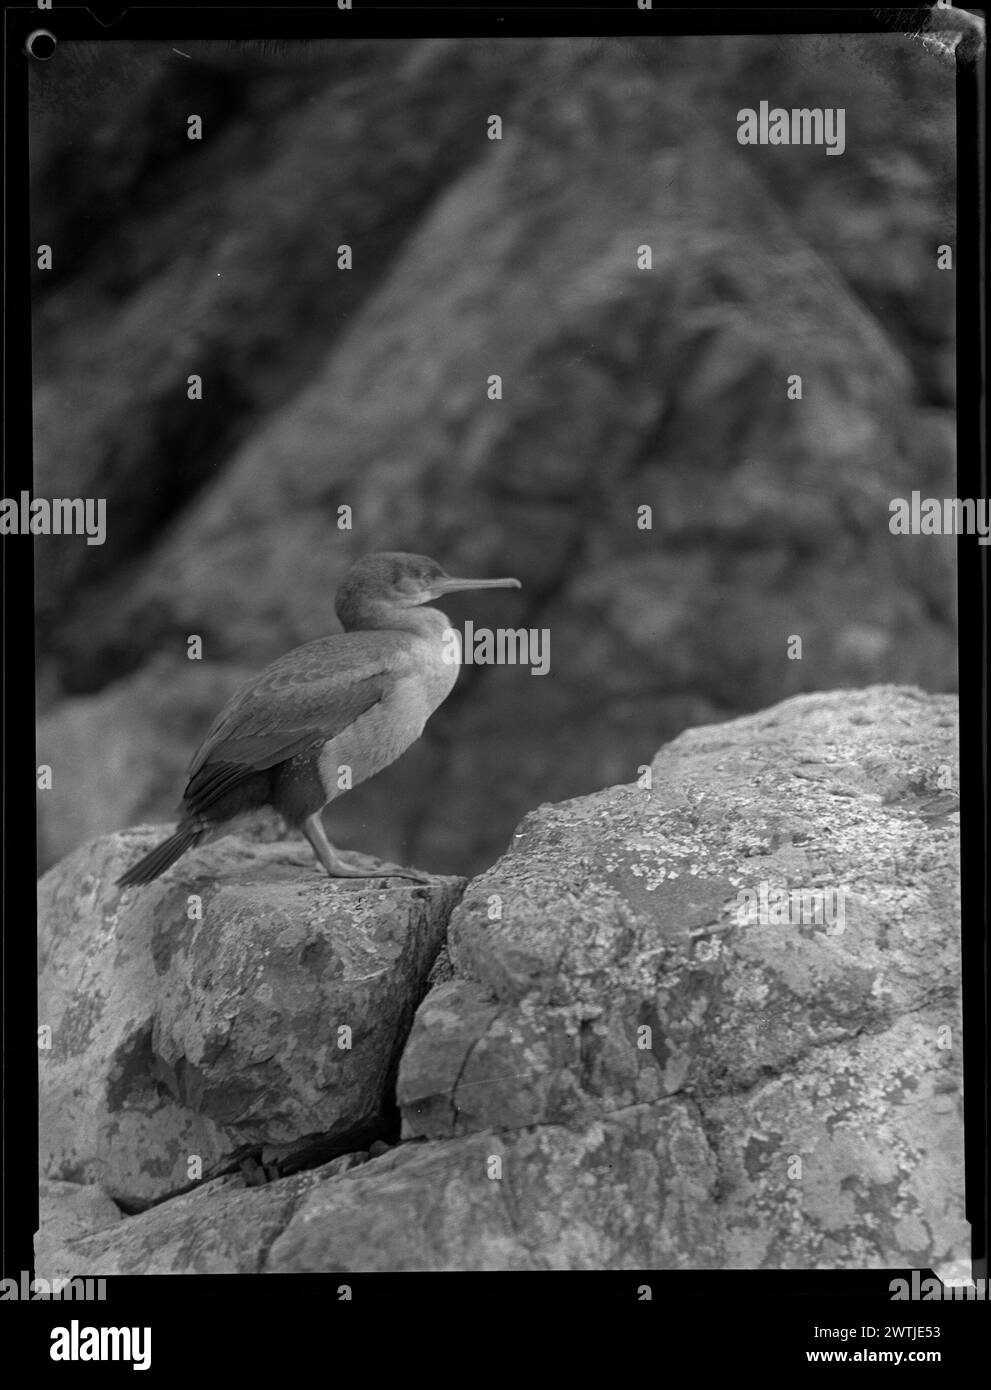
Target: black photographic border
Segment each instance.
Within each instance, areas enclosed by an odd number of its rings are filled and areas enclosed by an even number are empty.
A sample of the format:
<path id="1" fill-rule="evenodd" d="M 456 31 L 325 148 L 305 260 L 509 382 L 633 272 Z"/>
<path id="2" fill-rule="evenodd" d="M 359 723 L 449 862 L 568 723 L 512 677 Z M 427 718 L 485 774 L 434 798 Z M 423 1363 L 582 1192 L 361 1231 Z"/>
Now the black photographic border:
<path id="1" fill-rule="evenodd" d="M 807 1346 L 810 1324 L 853 1318 L 840 1310 L 853 1297 L 860 1321 L 900 1312 L 900 1321 L 964 1326 L 956 1303 L 890 1304 L 889 1282 L 911 1271 L 721 1271 L 684 1273 L 657 1270 L 550 1273 L 344 1275 L 109 1277 L 106 1304 L 31 1303 L 41 1314 L 13 1313 L 31 1332 L 30 1362 L 46 1365 L 49 1328 L 77 1316 L 82 1322 L 152 1323 L 159 1332 L 154 1367 L 187 1368 L 193 1328 L 201 1317 L 219 1328 L 229 1308 L 242 1317 L 255 1304 L 281 1314 L 286 1300 L 308 1324 L 318 1297 L 323 1331 L 348 1322 L 351 1303 L 339 1301 L 338 1286 L 351 1285 L 354 1303 L 448 1312 L 467 1304 L 495 1313 L 540 1301 L 653 1308 L 644 1325 L 664 1332 L 674 1304 L 679 1333 L 698 1317 L 713 1330 L 702 1351 L 731 1354 L 740 1337 L 769 1357 L 777 1341 L 793 1334 Z M 373 6 L 356 1 L 355 8 L 158 7 L 37 10 L 29 6 L 5 12 L 6 294 L 4 401 L 4 497 L 32 485 L 30 242 L 28 217 L 27 34 L 40 27 L 67 41 L 214 39 L 279 44 L 290 40 L 409 37 L 631 36 L 712 33 L 867 33 L 925 30 L 929 8 L 705 9 L 624 6 Z M 3 1275 L 32 1268 L 32 1241 L 37 1222 L 35 919 L 33 540 L 18 536 L 2 544 L 3 590 Z M 988 773 L 987 548 L 962 535 L 958 540 L 959 675 L 966 1178 L 976 1277 L 987 1277 L 988 1111 L 987 1061 Z M 958 497 L 987 497 L 986 421 L 981 393 L 984 361 L 983 136 L 985 62 L 957 60 L 957 207 L 956 254 Z M 645 1282 L 652 1287 L 651 1303 L 640 1302 L 637 1290 Z M 219 1363 L 232 1369 L 229 1337 Z M 255 1364 L 250 1335 L 244 1342 L 248 1365 Z"/>

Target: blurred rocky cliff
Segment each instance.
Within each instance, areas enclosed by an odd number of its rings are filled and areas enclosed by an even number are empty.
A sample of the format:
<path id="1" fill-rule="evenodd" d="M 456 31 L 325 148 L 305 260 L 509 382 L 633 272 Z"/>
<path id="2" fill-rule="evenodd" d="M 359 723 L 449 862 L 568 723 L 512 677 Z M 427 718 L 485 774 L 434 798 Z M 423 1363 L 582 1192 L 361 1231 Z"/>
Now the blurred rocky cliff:
<path id="1" fill-rule="evenodd" d="M 208 44 L 67 46 L 33 78 L 33 240 L 53 245 L 54 269 L 35 278 L 35 495 L 107 498 L 107 544 L 51 537 L 38 547 L 39 760 L 55 768 L 55 787 L 41 797 L 41 866 L 100 833 L 172 814 L 192 749 L 237 682 L 293 645 L 337 629 L 332 592 L 348 564 L 371 549 L 409 549 L 434 556 L 452 572 L 519 575 L 522 593 L 451 599 L 452 621 L 549 630 L 552 670 L 468 667 L 419 745 L 391 769 L 335 804 L 327 829 L 341 844 L 445 873 L 472 874 L 492 862 L 529 808 L 633 777 L 663 739 L 800 692 L 894 680 L 949 691 L 955 680 L 953 541 L 890 536 L 887 503 L 914 490 L 953 494 L 953 275 L 936 269 L 936 246 L 953 240 L 954 70 L 905 37 L 483 42 L 444 40 L 247 49 Z M 736 111 L 759 103 L 846 108 L 846 149 L 739 146 Z M 203 638 L 203 661 L 186 659 L 190 634 Z M 189 115 L 202 116 L 203 140 L 186 139 Z M 802 375 L 802 400 L 787 399 L 788 375 Z M 790 635 L 803 637 L 803 660 L 786 659 Z M 186 398 L 192 374 L 203 378 L 203 400 Z M 337 269 L 341 245 L 353 247 L 353 269 Z M 499 374 L 504 398 L 488 399 L 487 378 Z M 502 117 L 502 140 L 487 138 L 490 115 Z M 343 505 L 353 509 L 353 531 L 336 527 Z M 653 529 L 636 527 L 641 506 L 653 508 Z"/>

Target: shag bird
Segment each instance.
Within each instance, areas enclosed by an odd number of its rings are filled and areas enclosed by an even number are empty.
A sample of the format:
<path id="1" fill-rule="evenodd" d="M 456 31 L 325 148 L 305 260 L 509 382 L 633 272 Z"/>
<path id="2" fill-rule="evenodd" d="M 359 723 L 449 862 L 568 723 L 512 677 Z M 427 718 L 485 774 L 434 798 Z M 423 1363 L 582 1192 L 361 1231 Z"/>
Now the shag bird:
<path id="1" fill-rule="evenodd" d="M 275 808 L 291 826 L 302 830 L 327 875 L 344 878 L 406 877 L 422 881 L 422 874 L 356 868 L 342 859 L 326 838 L 320 813 L 340 792 L 369 778 L 394 761 L 419 737 L 428 718 L 454 688 L 459 668 L 460 649 L 447 618 L 438 609 L 421 606 L 455 591 L 522 586 L 516 578 L 473 579 L 449 577 L 435 561 L 420 555 L 392 552 L 370 554 L 351 566 L 336 594 L 334 608 L 345 632 L 307 643 L 276 660 L 228 700 L 191 761 L 177 829 L 117 880 L 119 887 L 146 884 L 160 876 L 187 850 L 218 835 L 233 818 L 266 805 Z"/>

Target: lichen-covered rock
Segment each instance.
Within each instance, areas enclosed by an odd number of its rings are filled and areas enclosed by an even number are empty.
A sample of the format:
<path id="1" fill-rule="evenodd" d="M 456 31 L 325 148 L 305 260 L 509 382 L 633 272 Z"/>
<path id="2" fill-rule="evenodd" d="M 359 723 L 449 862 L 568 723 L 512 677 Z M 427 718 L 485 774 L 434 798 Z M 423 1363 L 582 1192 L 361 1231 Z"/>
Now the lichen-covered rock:
<path id="1" fill-rule="evenodd" d="M 928 1267 L 956 1268 L 968 1250 L 963 1198 L 955 701 L 910 689 L 880 687 L 793 698 L 758 715 L 684 733 L 653 759 L 651 786 L 615 788 L 528 816 L 504 859 L 471 885 L 451 918 L 447 959 L 437 964 L 402 1056 L 397 1087 L 406 1141 L 382 1154 L 378 1145 L 257 1189 L 231 1178 L 63 1246 L 59 1259 L 70 1272 L 290 1271 Z M 204 992 L 223 1017 L 221 966 L 233 942 L 206 957 L 218 979 L 197 967 L 199 936 L 181 927 L 162 997 L 154 1037 L 203 1036 Z M 259 1036 L 258 987 L 242 989 L 229 1082 L 234 1092 L 253 1065 L 245 1042 Z M 299 1104 L 298 1091 L 283 1102 L 269 1089 L 241 1117 L 248 1128 Z M 245 885 L 257 911 L 276 891 Z"/>
<path id="2" fill-rule="evenodd" d="M 39 1024 L 51 1028 L 51 1047 L 40 1052 L 41 1171 L 53 1177 L 97 1184 L 128 1205 L 171 1193 L 250 1149 L 286 1154 L 374 1129 L 388 1105 L 391 1073 L 462 883 L 448 878 L 423 887 L 400 879 L 330 881 L 313 866 L 310 849 L 297 843 L 255 844 L 233 835 L 186 856 L 163 880 L 124 892 L 113 886 L 119 874 L 166 831 L 147 828 L 104 838 L 72 854 L 39 883 L 40 950 Z"/>
<path id="3" fill-rule="evenodd" d="M 715 1202 L 716 1162 L 695 1107 L 680 1098 L 616 1113 L 581 1130 L 551 1125 L 501 1133 L 484 1132 L 445 1142 L 401 1146 L 386 1157 L 309 1191 L 269 1253 L 266 1269 L 297 1272 L 336 1271 L 651 1268 L 703 1268 L 719 1262 L 719 1212 Z"/>
<path id="4" fill-rule="evenodd" d="M 246 1187 L 242 1178 L 232 1175 L 218 1178 L 125 1221 L 114 1231 L 105 1229 L 52 1250 L 49 1277 L 100 1276 L 117 1274 L 224 1273 L 258 1273 L 269 1245 L 288 1223 L 301 1195 L 321 1177 L 319 1168 L 259 1187 Z"/>
<path id="5" fill-rule="evenodd" d="M 247 1191 L 236 1178 L 223 1186 L 182 1197 L 128 1220 L 120 1229 L 77 1241 L 61 1258 L 89 1274 L 213 1272 L 318 1272 L 679 1267 L 706 1267 L 719 1255 L 718 1211 L 713 1200 L 717 1169 L 695 1107 L 679 1098 L 651 1107 L 635 1107 L 581 1131 L 552 1126 L 505 1134 L 481 1133 L 452 1141 L 402 1146 L 341 1173 L 331 1165 Z"/>
<path id="6" fill-rule="evenodd" d="M 959 1015 L 955 1000 L 947 999 L 900 1019 L 879 1034 L 864 1034 L 846 1043 L 812 1050 L 795 1070 L 769 1079 L 751 1091 L 700 1102 L 706 1133 L 719 1157 L 719 1185 L 726 1268 L 801 1268 L 934 1267 L 967 1256 L 970 1230 L 964 1217 Z"/>
<path id="7" fill-rule="evenodd" d="M 508 855 L 469 885 L 448 931 L 453 978 L 436 985 L 421 1005 L 401 1063 L 398 1088 L 406 1135 L 439 1138 L 481 1130 L 576 1124 L 675 1094 L 692 1096 L 707 1115 L 733 1116 L 726 1132 L 761 1134 L 769 1170 L 733 1186 L 738 1260 L 765 1242 L 755 1263 L 826 1263 L 853 1244 L 873 1263 L 903 1263 L 924 1248 L 942 1255 L 960 1239 L 959 883 L 955 701 L 908 689 L 882 688 L 797 697 L 754 716 L 686 732 L 657 753 L 648 785 L 620 787 L 538 811 L 523 821 Z M 858 1137 L 843 1150 L 865 1158 L 862 1189 L 875 1209 L 858 1242 L 851 1233 L 857 1172 L 843 1171 L 843 1198 L 802 1216 L 802 1183 L 787 1173 L 787 1156 L 818 1151 L 820 1190 L 831 1167 L 815 1137 L 814 1120 L 853 1126 Z M 882 1114 L 889 1129 L 890 1187 L 878 1198 L 868 1136 Z M 854 1114 L 826 1118 L 828 1066 Z M 798 1215 L 777 1234 L 762 1218 L 779 1201 Z M 885 1048 L 899 1069 L 879 1095 Z M 898 1087 L 918 1091 L 915 1107 L 897 1105 Z M 918 1126 L 922 1096 L 929 1096 L 932 1124 Z M 877 1206 L 915 1214 L 882 1222 Z M 900 1040 L 907 1019 L 916 1020 L 912 1048 Z M 777 1130 L 759 1117 L 766 1105 L 777 1115 Z M 940 1172 L 942 1186 L 921 1180 L 921 1171 Z"/>
<path id="8" fill-rule="evenodd" d="M 685 732 L 659 752 L 651 767 L 651 786 L 629 785 L 536 811 L 522 823 L 509 854 L 471 883 L 452 919 L 448 944 L 456 978 L 433 990 L 421 1007 L 403 1058 L 399 1086 L 408 1135 L 438 1135 L 510 1123 L 557 1122 L 678 1092 L 711 1094 L 748 1088 L 770 1071 L 781 1072 L 811 1049 L 886 1027 L 901 1015 L 954 995 L 959 969 L 959 876 L 955 798 L 940 786 L 956 783 L 955 701 L 883 687 L 794 698 L 753 717 Z"/>

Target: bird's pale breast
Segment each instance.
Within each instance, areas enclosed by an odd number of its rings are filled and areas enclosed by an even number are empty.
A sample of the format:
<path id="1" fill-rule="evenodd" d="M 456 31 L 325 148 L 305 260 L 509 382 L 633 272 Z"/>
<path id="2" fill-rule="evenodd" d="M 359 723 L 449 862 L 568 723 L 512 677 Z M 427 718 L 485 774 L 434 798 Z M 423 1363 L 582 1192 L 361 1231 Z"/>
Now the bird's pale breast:
<path id="1" fill-rule="evenodd" d="M 459 664 L 444 660 L 438 644 L 423 642 L 409 673 L 397 679 L 386 695 L 323 746 L 318 761 L 320 775 L 330 799 L 348 788 L 340 785 L 343 767 L 350 768 L 350 784 L 356 785 L 395 761 L 421 734 L 428 718 L 450 692 L 456 682 Z"/>

